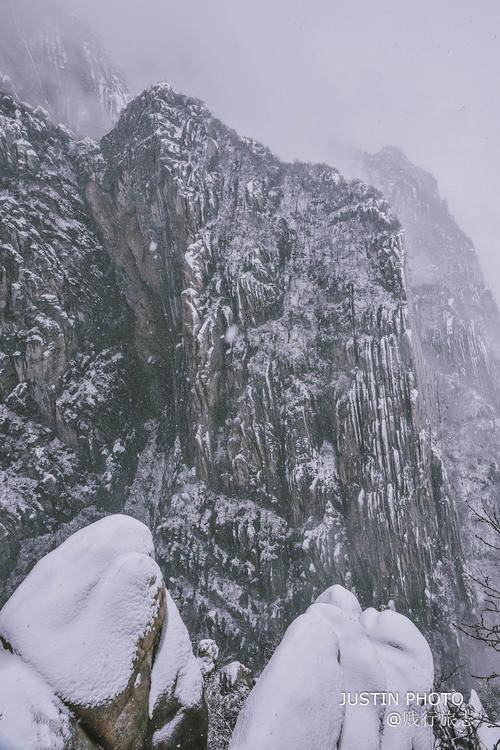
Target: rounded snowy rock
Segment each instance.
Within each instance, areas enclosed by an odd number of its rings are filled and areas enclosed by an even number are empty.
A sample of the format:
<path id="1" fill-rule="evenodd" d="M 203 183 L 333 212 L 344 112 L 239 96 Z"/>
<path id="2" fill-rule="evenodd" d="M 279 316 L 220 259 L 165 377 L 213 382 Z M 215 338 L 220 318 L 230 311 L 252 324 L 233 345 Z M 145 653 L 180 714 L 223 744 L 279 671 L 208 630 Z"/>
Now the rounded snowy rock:
<path id="1" fill-rule="evenodd" d="M 143 524 L 129 517 L 117 515 L 107 517 L 75 533 L 61 545 L 39 561 L 0 611 L 0 633 L 7 642 L 46 679 L 60 697 L 69 703 L 85 707 L 99 706 L 116 697 L 127 687 L 139 656 L 138 646 L 152 631 L 162 626 L 158 620 L 163 596 L 163 579 L 160 569 L 151 556 L 154 548 L 150 532 Z"/>

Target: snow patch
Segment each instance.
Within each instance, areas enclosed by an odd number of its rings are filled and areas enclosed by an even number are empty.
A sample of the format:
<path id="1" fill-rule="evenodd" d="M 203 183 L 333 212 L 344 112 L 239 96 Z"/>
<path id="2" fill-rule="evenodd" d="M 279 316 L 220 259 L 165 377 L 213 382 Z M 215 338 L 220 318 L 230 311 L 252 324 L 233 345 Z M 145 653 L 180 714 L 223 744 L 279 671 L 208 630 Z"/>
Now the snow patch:
<path id="1" fill-rule="evenodd" d="M 71 732 L 69 713 L 37 672 L 15 655 L 0 648 L 0 748 L 7 750 L 64 750 L 70 746 Z"/>
<path id="2" fill-rule="evenodd" d="M 150 717 L 154 718 L 155 713 L 164 701 L 171 702 L 173 698 L 175 703 L 184 707 L 196 707 L 202 699 L 203 687 L 202 675 L 193 652 L 189 636 L 174 601 L 167 591 L 166 596 L 166 614 L 160 642 L 151 673 L 151 684 L 149 702 L 149 709 Z"/>

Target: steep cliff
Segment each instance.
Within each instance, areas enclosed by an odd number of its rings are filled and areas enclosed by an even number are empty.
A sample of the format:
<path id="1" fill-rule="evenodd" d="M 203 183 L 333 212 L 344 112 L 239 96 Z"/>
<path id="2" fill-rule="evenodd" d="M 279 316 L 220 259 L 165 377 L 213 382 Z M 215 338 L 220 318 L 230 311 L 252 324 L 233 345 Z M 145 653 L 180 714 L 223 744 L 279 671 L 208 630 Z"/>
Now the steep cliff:
<path id="1" fill-rule="evenodd" d="M 75 145 L 65 129 L 51 124 L 42 110 L 34 110 L 9 96 L 0 95 L 0 429 L 2 438 L 0 444 L 0 563 L 2 574 L 2 600 L 47 548 L 43 535 L 57 530 L 84 508 L 87 520 L 122 503 L 123 484 L 128 460 L 127 446 L 137 439 L 133 425 L 144 422 L 145 401 L 136 382 L 145 383 L 137 357 L 128 343 L 129 312 L 115 280 L 112 266 L 97 237 L 79 187 L 80 162 L 90 144 Z M 17 564 L 17 573 L 8 576 Z"/>
<path id="2" fill-rule="evenodd" d="M 153 524 L 167 575 L 200 629 L 209 628 L 249 658 L 261 658 L 261 647 L 274 640 L 300 604 L 332 579 L 351 584 L 364 601 L 384 603 L 389 595 L 430 629 L 437 626 L 448 606 L 459 607 L 465 596 L 461 579 L 460 544 L 445 474 L 428 419 L 425 384 L 417 381 L 419 346 L 412 338 L 403 274 L 403 251 L 399 225 L 380 196 L 361 182 L 348 183 L 334 170 L 323 165 L 282 164 L 260 145 L 237 136 L 213 118 L 200 104 L 159 85 L 137 98 L 103 142 L 99 174 L 87 187 L 87 196 L 135 315 L 134 342 L 141 357 L 161 379 L 167 410 L 162 421 L 162 445 L 159 451 L 152 433 L 127 505 Z M 152 465 L 159 471 L 151 493 L 141 480 Z M 165 447 L 170 444 L 170 465 L 181 465 L 176 478 L 165 468 Z"/>
<path id="3" fill-rule="evenodd" d="M 147 522 L 154 534 L 158 562 L 191 632 L 215 636 L 227 651 L 259 668 L 290 622 L 324 588 L 336 581 L 355 591 L 363 606 L 384 605 L 389 597 L 423 629 L 440 658 L 454 662 L 456 644 L 447 623 L 469 606 L 462 573 L 463 555 L 456 514 L 431 412 L 433 399 L 405 285 L 402 228 L 379 193 L 360 181 L 349 182 L 327 165 L 283 164 L 258 143 L 240 137 L 212 117 L 202 104 L 159 84 L 133 100 L 98 149 L 89 142 L 76 143 L 33 110 L 4 95 L 2 102 L 2 244 L 2 380 L 7 488 L 2 497 L 2 523 L 9 541 L 4 556 L 5 594 L 41 553 L 90 518 L 119 508 Z"/>
<path id="4" fill-rule="evenodd" d="M 500 452 L 500 319 L 496 305 L 483 277 L 472 242 L 459 228 L 440 196 L 435 178 L 411 163 L 398 148 L 386 148 L 377 154 L 365 158 L 364 167 L 367 178 L 381 188 L 402 221 L 408 255 L 408 279 L 414 319 L 427 364 L 429 385 L 435 392 L 435 406 L 432 416 L 439 438 L 462 528 L 470 531 L 463 534 L 466 558 L 472 575 L 482 580 L 488 575 L 494 580 L 498 577 L 498 555 L 483 540 L 495 543 L 488 526 L 480 522 L 475 512 L 492 511 L 497 507 L 500 490 L 499 456 Z"/>

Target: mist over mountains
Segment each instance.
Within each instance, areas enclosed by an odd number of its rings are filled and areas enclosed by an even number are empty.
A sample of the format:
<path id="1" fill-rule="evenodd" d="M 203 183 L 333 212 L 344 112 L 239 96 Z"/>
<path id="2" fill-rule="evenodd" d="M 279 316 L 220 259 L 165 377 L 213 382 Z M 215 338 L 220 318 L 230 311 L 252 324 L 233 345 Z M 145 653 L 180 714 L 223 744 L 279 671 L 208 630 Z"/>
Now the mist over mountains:
<path id="1" fill-rule="evenodd" d="M 399 146 L 411 160 L 435 175 L 453 216 L 476 245 L 491 288 L 498 297 L 500 290 L 496 222 L 496 196 L 500 191 L 498 174 L 500 111 L 494 92 L 498 88 L 500 15 L 496 0 L 482 0 L 480 12 L 465 3 L 424 0 L 417 5 L 406 0 L 386 0 L 378 6 L 364 0 L 333 3 L 315 0 L 307 5 L 293 0 L 257 0 L 251 6 L 220 0 L 208 4 L 195 0 L 181 4 L 168 0 L 147 0 L 145 5 L 114 0 L 65 0 L 63 9 L 75 13 L 100 35 L 107 53 L 123 68 L 133 94 L 156 82 L 168 81 L 175 89 L 202 99 L 218 117 L 242 134 L 265 143 L 284 160 L 318 161 L 338 165 L 352 148 L 373 153 L 388 145 Z M 48 2 L 26 3 L 35 18 Z"/>
<path id="2" fill-rule="evenodd" d="M 496 551 L 475 536 L 486 534 L 473 509 L 495 508 L 499 491 L 499 316 L 472 244 L 453 219 L 432 175 L 413 165 L 399 149 L 390 146 L 373 155 L 358 152 L 356 169 L 367 181 L 347 179 L 332 165 L 282 161 L 258 141 L 241 136 L 212 115 L 202 102 L 159 83 L 133 97 L 97 42 L 79 23 L 50 15 L 42 28 L 27 19 L 8 33 L 1 50 L 0 147 L 0 596 L 2 605 L 41 557 L 84 526 L 115 513 L 134 517 L 150 528 L 160 572 L 193 640 L 213 639 L 228 663 L 238 659 L 257 674 L 266 666 L 288 625 L 333 583 L 350 590 L 358 608 L 395 609 L 418 625 L 431 648 L 437 673 L 443 675 L 463 665 L 457 679 L 465 690 L 490 658 L 489 652 L 471 646 L 453 623 L 472 621 L 481 607 L 482 588 L 472 579 L 498 575 Z"/>

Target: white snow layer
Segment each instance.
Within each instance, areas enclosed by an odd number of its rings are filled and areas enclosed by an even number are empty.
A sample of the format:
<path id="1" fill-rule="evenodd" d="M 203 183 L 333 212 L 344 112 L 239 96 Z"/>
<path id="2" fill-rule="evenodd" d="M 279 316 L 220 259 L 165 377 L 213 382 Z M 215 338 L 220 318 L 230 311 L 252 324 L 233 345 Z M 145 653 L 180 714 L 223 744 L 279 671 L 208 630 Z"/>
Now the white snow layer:
<path id="1" fill-rule="evenodd" d="M 114 515 L 102 519 L 75 533 L 57 548 L 39 561 L 0 611 L 0 633 L 12 647 L 44 677 L 58 695 L 66 702 L 89 707 L 100 705 L 115 697 L 125 689 L 132 674 L 139 641 L 149 632 L 158 613 L 159 597 L 163 582 L 161 571 L 152 557 L 154 550 L 151 532 L 139 521 L 123 515 Z"/>
<path id="2" fill-rule="evenodd" d="M 178 705 L 188 708 L 198 706 L 201 700 L 203 691 L 203 679 L 200 669 L 193 652 L 188 632 L 182 620 L 175 603 L 168 592 L 166 592 L 166 613 L 160 642 L 151 673 L 151 684 L 149 702 L 149 712 L 152 719 L 160 703 L 164 700 L 171 702 L 173 698 Z"/>
<path id="3" fill-rule="evenodd" d="M 432 730 L 425 726 L 411 726 L 404 721 L 404 713 L 412 709 L 420 713 L 418 705 L 406 705 L 406 692 L 430 692 L 433 680 L 433 660 L 428 644 L 416 627 L 405 617 L 391 610 L 380 612 L 370 608 L 362 612 L 356 596 L 337 584 L 326 591 L 299 617 L 292 623 L 240 712 L 229 750 L 338 750 L 430 750 L 432 746 Z M 368 705 L 342 705 L 342 693 L 350 691 L 352 695 L 362 692 L 399 692 L 399 705 L 384 706 L 372 699 Z M 389 726 L 387 722 L 388 713 L 399 712 L 401 720 L 398 726 Z"/>
<path id="4" fill-rule="evenodd" d="M 0 648 L 0 749 L 5 750 L 64 750 L 69 746 L 72 734 L 68 712 L 41 677 L 19 657 Z"/>

